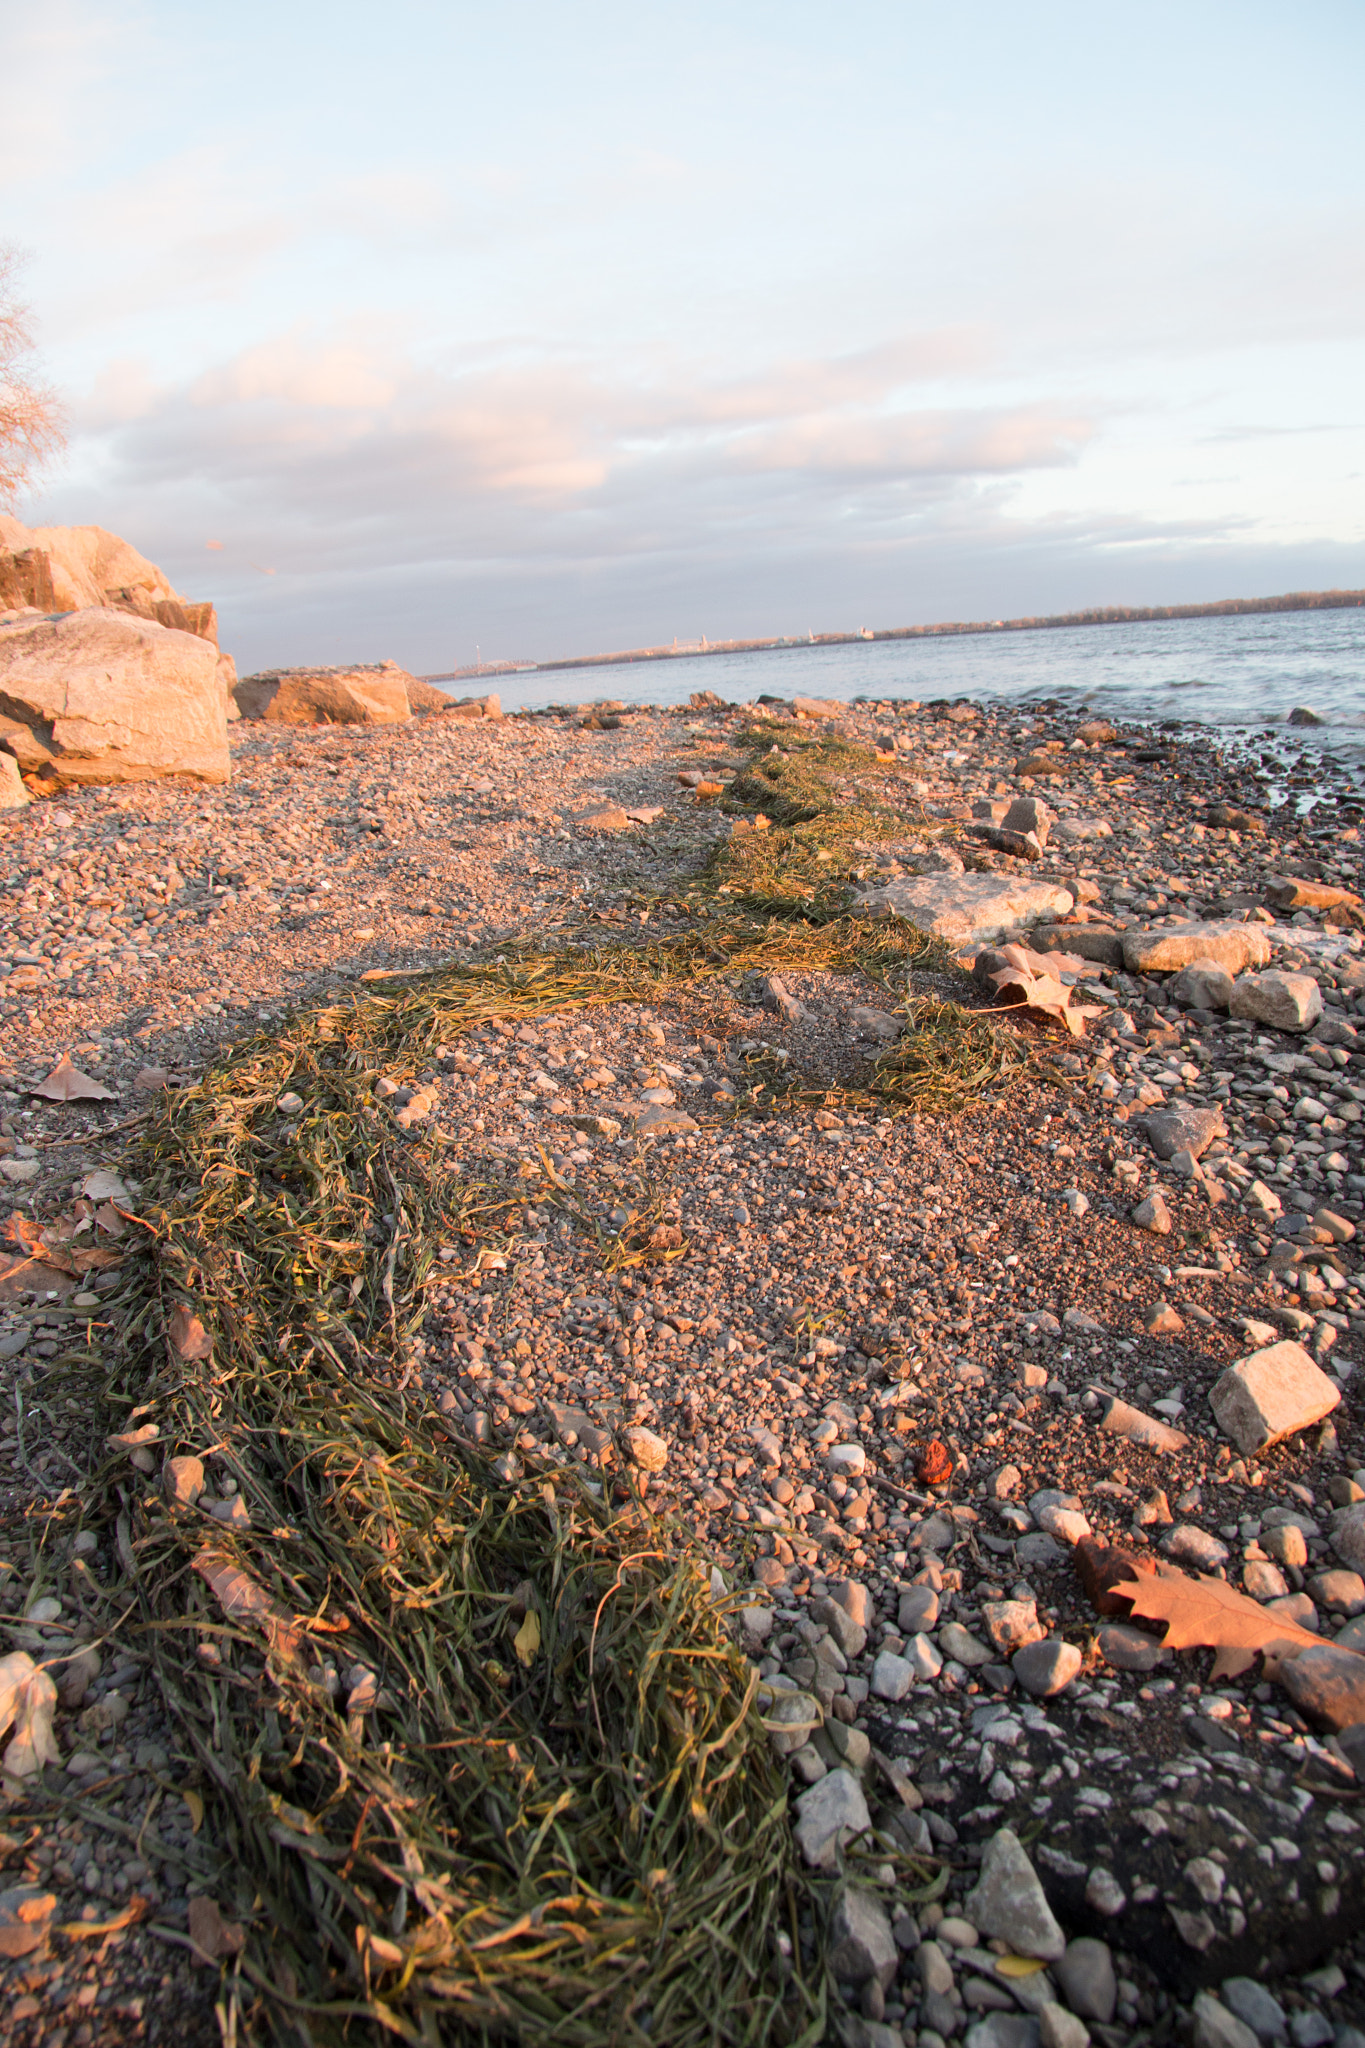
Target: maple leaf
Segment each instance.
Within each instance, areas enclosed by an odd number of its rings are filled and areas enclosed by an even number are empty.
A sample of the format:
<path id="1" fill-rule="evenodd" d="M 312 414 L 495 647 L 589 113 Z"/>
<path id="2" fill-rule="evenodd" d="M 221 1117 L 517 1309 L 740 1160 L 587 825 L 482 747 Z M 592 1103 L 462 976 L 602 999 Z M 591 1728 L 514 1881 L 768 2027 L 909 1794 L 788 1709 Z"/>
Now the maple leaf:
<path id="1" fill-rule="evenodd" d="M 1076 1037 L 1084 1036 L 1086 1019 L 1103 1014 L 1102 1006 L 1073 1003 L 1073 988 L 1060 980 L 1061 971 L 1082 972 L 1086 963 L 1067 954 L 1040 955 L 1023 946 L 1013 943 L 979 955 L 973 971 L 978 982 L 989 983 L 1006 1003 L 1020 1003 L 1057 1019 Z"/>
<path id="2" fill-rule="evenodd" d="M 96 1100 L 116 1100 L 114 1092 L 95 1079 L 74 1066 L 67 1055 L 63 1055 L 57 1065 L 47 1077 L 29 1091 L 32 1095 L 60 1102 L 83 1099 Z"/>
<path id="3" fill-rule="evenodd" d="M 1112 1592 L 1130 1601 L 1133 1617 L 1167 1622 L 1164 1646 L 1170 1650 L 1207 1647 L 1217 1651 L 1210 1677 L 1237 1677 L 1251 1667 L 1258 1652 L 1264 1656 L 1268 1674 L 1283 1659 L 1295 1657 L 1304 1649 L 1320 1646 L 1323 1639 L 1235 1590 L 1224 1581 L 1201 1574 L 1197 1579 L 1185 1576 L 1136 1577 L 1111 1587 Z"/>

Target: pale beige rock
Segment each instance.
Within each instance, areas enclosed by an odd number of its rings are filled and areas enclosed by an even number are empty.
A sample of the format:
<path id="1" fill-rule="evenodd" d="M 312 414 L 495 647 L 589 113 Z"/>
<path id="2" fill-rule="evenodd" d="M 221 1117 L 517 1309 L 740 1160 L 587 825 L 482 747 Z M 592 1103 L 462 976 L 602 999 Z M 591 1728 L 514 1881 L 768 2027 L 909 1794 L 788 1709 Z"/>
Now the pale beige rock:
<path id="1" fill-rule="evenodd" d="M 1216 1419 L 1244 1455 L 1254 1454 L 1323 1419 L 1340 1404 L 1340 1389 L 1317 1367 L 1303 1346 L 1286 1339 L 1249 1355 L 1224 1372 L 1208 1397 Z"/>
<path id="2" fill-rule="evenodd" d="M 1319 983 L 1310 975 L 1273 970 L 1259 975 L 1247 975 L 1234 984 L 1228 1007 L 1231 1017 L 1261 1023 L 1280 1030 L 1303 1032 L 1310 1030 L 1322 1015 L 1323 1005 Z"/>
<path id="3" fill-rule="evenodd" d="M 847 707 L 840 703 L 828 700 L 821 700 L 805 697 L 796 697 L 793 701 L 793 712 L 797 719 L 806 720 L 831 719 L 839 717 Z"/>
<path id="4" fill-rule="evenodd" d="M 1074 899 L 1069 891 L 1053 883 L 993 875 L 967 874 L 908 878 L 863 891 L 857 907 L 874 916 L 900 918 L 965 950 L 999 940 L 1010 932 L 1061 916 L 1072 910 Z"/>
<path id="5" fill-rule="evenodd" d="M 238 680 L 234 694 L 242 717 L 290 725 L 369 725 L 401 722 L 411 715 L 407 685 L 414 680 L 400 669 L 386 665 L 265 671 Z"/>
<path id="6" fill-rule="evenodd" d="M 35 549 L 46 558 L 55 608 L 66 611 L 95 608 L 122 609 L 175 630 L 187 631 L 217 644 L 217 622 L 213 604 L 184 599 L 176 592 L 162 571 L 122 538 L 96 526 L 27 528 L 15 519 L 0 515 L 0 551 L 13 554 Z"/>
<path id="7" fill-rule="evenodd" d="M 23 783 L 18 760 L 9 752 L 0 752 L 0 811 L 22 809 L 33 800 Z"/>
<path id="8" fill-rule="evenodd" d="M 205 782 L 227 782 L 230 768 L 217 650 L 209 640 L 113 608 L 95 608 L 54 616 L 31 614 L 0 625 L 0 697 L 10 717 L 41 733 L 41 747 L 48 757 L 38 772 L 54 787 L 122 783 L 180 774 Z"/>
<path id="9" fill-rule="evenodd" d="M 1249 968 L 1264 966 L 1271 958 L 1271 943 L 1263 927 L 1232 922 L 1220 923 L 1189 922 L 1185 924 L 1125 933 L 1123 945 L 1125 963 L 1130 971 L 1149 973 L 1175 972 L 1198 962 L 1210 962 L 1234 977 Z"/>

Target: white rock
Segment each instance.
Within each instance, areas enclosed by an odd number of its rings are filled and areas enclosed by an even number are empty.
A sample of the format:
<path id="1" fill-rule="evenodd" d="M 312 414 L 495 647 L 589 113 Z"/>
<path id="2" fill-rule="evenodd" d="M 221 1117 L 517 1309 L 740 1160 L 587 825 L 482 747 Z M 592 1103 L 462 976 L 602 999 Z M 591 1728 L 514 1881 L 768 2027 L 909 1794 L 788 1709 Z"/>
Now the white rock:
<path id="1" fill-rule="evenodd" d="M 25 614 L 0 625 L 0 694 L 10 715 L 32 730 L 35 744 L 47 757 L 38 772 L 55 787 L 121 783 L 179 774 L 214 784 L 228 781 L 230 770 L 225 710 L 218 682 L 218 653 L 212 642 L 124 611 L 101 608 L 52 616 Z"/>
<path id="2" fill-rule="evenodd" d="M 1323 1006 L 1320 987 L 1312 976 L 1275 970 L 1261 974 L 1244 976 L 1234 984 L 1229 1010 L 1232 1017 L 1257 1022 L 1284 1031 L 1303 1032 L 1309 1031 L 1322 1015 Z"/>
<path id="3" fill-rule="evenodd" d="M 1254 1454 L 1323 1419 L 1340 1404 L 1340 1389 L 1317 1366 L 1301 1345 L 1286 1339 L 1254 1353 L 1228 1368 L 1214 1385 L 1209 1398 L 1216 1419 L 1244 1455 Z"/>
<path id="4" fill-rule="evenodd" d="M 997 941 L 1009 933 L 1067 913 L 1075 906 L 1072 893 L 1052 883 L 981 874 L 964 874 L 960 876 L 929 876 L 909 878 L 863 891 L 856 907 L 875 916 L 900 918 L 964 950 Z"/>
<path id="5" fill-rule="evenodd" d="M 22 781 L 19 764 L 13 755 L 7 752 L 0 752 L 0 811 L 20 809 L 32 803 L 32 797 Z"/>
<path id="6" fill-rule="evenodd" d="M 832 1447 L 827 1455 L 827 1466 L 832 1474 L 854 1477 L 861 1475 L 866 1467 L 866 1452 L 860 1444 L 840 1444 Z"/>

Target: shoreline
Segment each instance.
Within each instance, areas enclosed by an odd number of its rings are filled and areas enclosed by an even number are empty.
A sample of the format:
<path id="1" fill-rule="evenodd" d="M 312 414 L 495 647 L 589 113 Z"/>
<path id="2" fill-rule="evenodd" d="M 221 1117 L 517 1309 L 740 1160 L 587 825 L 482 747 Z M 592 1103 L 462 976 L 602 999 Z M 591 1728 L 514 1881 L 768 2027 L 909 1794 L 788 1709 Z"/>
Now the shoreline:
<path id="1" fill-rule="evenodd" d="M 1072 629 L 1115 624 L 1144 623 L 1218 617 L 1272 615 L 1305 611 L 1365 608 L 1365 590 L 1326 590 L 1252 599 L 1229 599 L 1196 604 L 1158 607 L 1098 607 L 1064 614 L 1027 616 L 997 621 L 945 622 L 897 628 L 716 641 L 633 649 L 529 663 L 512 661 L 473 665 L 419 678 L 433 684 L 492 676 L 561 671 L 583 668 L 702 658 L 717 655 L 948 637 Z"/>
<path id="2" fill-rule="evenodd" d="M 1364 1491 L 1365 951 L 1357 918 L 1280 901 L 1285 875 L 1362 894 L 1362 807 L 1344 796 L 1309 819 L 1270 805 L 1274 778 L 1201 730 L 1156 743 L 1136 722 L 1096 739 L 1073 711 L 843 707 L 835 721 L 768 720 L 726 707 L 305 729 L 234 725 L 229 785 L 146 784 L 38 805 L 4 821 L 9 923 L 24 942 L 0 1001 L 6 1195 L 15 1213 L 52 1226 L 95 1175 L 130 1171 L 126 1122 L 222 1081 L 236 1041 L 287 1063 L 291 1011 L 351 1019 L 374 1085 L 373 1134 L 394 1167 L 492 1189 L 503 1234 L 493 1257 L 448 1234 L 389 1365 L 406 1380 L 405 1429 L 483 1442 L 509 1473 L 612 1487 L 646 1438 L 645 1496 L 746 1602 L 737 1643 L 763 1685 L 817 1698 L 825 1725 L 787 1747 L 792 1795 L 854 1789 L 901 1852 L 934 1858 L 945 1896 L 908 1905 L 870 1857 L 859 1867 L 894 1930 L 896 1967 L 860 2017 L 881 2048 L 934 2048 L 976 2023 L 978 2048 L 1016 2048 L 1029 1984 L 1074 1999 L 1104 2048 L 1160 2048 L 1182 2037 L 1195 1989 L 1264 1973 L 1310 2044 L 1365 2022 L 1359 1795 L 1327 1730 L 1254 1670 L 1231 1682 L 1089 1606 L 1070 1549 L 1077 1533 L 1312 1609 L 1324 1641 L 1365 1625 L 1332 1577 L 1342 1492 Z M 117 1265 L 13 1289 L 0 1314 L 0 1386 L 20 1417 L 2 1497 L 16 1605 L 32 1574 L 24 1531 L 51 1524 L 43 1595 L 115 1616 L 132 1585 L 116 1528 L 85 1509 L 93 1549 L 68 1540 L 110 1457 L 101 1390 L 114 1377 L 168 1420 L 165 1353 L 135 1318 Z M 28 1784 L 39 1862 L 67 1924 L 138 1894 L 179 1934 L 196 1889 L 229 1897 L 243 1865 L 206 1772 L 202 1831 L 147 1807 L 182 1740 L 135 1628 L 56 1722 L 62 1761 Z M 867 920 L 837 954 L 805 916 L 841 894 L 927 883 L 1043 891 L 1058 925 L 1032 934 L 1096 1014 L 1081 1038 L 999 1012 L 941 953 L 872 960 Z M 868 1069 L 888 1031 L 947 999 L 1008 1032 L 1021 1060 L 1002 1088 L 942 1109 L 871 1098 Z M 1124 944 L 1195 923 L 1317 985 L 1326 1007 L 1310 1029 L 1284 1030 L 1189 1006 L 1166 971 L 1129 964 Z M 997 1974 L 971 1887 L 1004 1832 L 1023 1838 L 1065 1934 L 1111 1974 L 1087 2007 L 1068 1963 L 1037 1979 Z M 1219 1434 L 1208 1398 L 1221 1373 L 1272 1336 L 1301 1342 L 1333 1382 L 1335 1409 L 1257 1457 Z M 470 1018 L 442 1008 L 442 966 L 512 987 L 518 946 L 579 961 L 664 960 L 653 981 Z M 311 1143 L 318 1069 L 304 1061 L 254 1091 L 260 1218 Z M 298 1536 L 285 1497 L 265 1512 L 266 1446 L 232 1465 L 215 1430 L 174 1441 L 202 1458 L 217 1523 L 241 1497 L 260 1557 Z M 137 1857 L 75 1865 L 90 1837 L 64 1808 L 81 1748 L 115 1780 L 94 1824 L 124 1829 Z M 768 742 L 793 776 L 814 746 L 820 774 L 792 786 L 822 808 L 805 825 L 756 825 Z M 134 1525 L 167 1541 L 160 1451 L 117 1467 Z M 53 1243 L 125 1255 L 140 1192 Z M 108 1100 L 47 1101 L 31 1091 L 62 1052 L 109 1089 Z M 1178 1447 L 1104 1430 L 1111 1399 L 1179 1425 Z M 120 1951 L 129 1995 L 161 1977 L 164 1950 L 132 1926 Z M 725 945 L 747 919 L 775 954 L 763 970 L 729 971 Z M 1162 1157 L 1145 1120 L 1186 1118 L 1201 1158 Z M 1012 799 L 1045 803 L 1051 826 L 1034 848 L 1002 818 Z M 442 1013 L 398 1041 L 382 1020 L 398 996 Z M 228 1331 L 208 1279 L 178 1278 L 214 1330 Z M 1323 1209 L 1353 1232 L 1324 1246 L 1311 1217 Z M 45 1980 L 31 1993 L 41 2027 L 61 2008 Z M 1063 1682 L 1042 1690 L 1025 1649 Z"/>

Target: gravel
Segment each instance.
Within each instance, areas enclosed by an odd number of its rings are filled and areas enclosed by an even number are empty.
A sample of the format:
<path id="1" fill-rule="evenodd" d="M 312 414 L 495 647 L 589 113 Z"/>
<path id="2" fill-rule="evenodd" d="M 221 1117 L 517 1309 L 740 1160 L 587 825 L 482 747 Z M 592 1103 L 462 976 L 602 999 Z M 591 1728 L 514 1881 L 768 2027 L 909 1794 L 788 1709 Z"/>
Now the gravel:
<path id="1" fill-rule="evenodd" d="M 887 993 L 858 977 L 784 972 L 779 996 L 719 979 L 668 998 L 475 1031 L 444 1051 L 403 1109 L 462 1166 L 529 1189 L 506 1265 L 463 1280 L 457 1258 L 437 1270 L 414 1364 L 435 1406 L 507 1457 L 566 1457 L 610 1478 L 623 1464 L 747 1598 L 745 1643 L 762 1679 L 815 1697 L 827 1726 L 787 1738 L 805 1852 L 826 1859 L 841 1828 L 881 1821 L 876 1756 L 898 1761 L 916 1798 L 903 1823 L 954 1856 L 948 1907 L 960 1914 L 1001 1831 L 1037 1838 L 1032 1867 L 1066 1936 L 1104 1945 L 1118 1974 L 1114 2018 L 1072 2008 L 1119 2041 L 1151 2034 L 1202 1990 L 1243 2027 L 1222 1979 L 1278 1972 L 1275 1997 L 1344 2025 L 1364 2019 L 1358 1785 L 1344 1752 L 1262 1675 L 1213 1685 L 1205 1652 L 1168 1656 L 1142 1631 L 1092 1613 L 1070 1562 L 1075 1535 L 1170 1552 L 1268 1599 L 1285 1583 L 1330 1643 L 1354 1610 L 1322 1587 L 1361 1563 L 1351 1505 L 1365 1499 L 1360 1390 L 1365 969 L 1359 913 L 1266 908 L 1274 875 L 1360 886 L 1359 794 L 1330 762 L 1312 790 L 1283 744 L 1238 756 L 1188 727 L 1146 763 L 1133 736 L 1076 748 L 1073 719 L 1045 709 L 953 721 L 888 705 L 849 709 L 846 732 L 896 747 L 896 764 L 864 779 L 950 841 L 977 803 L 1021 796 L 1020 757 L 1062 764 L 1046 793 L 1062 824 L 1110 823 L 1109 834 L 1051 831 L 1039 858 L 1017 860 L 958 835 L 964 862 L 1064 888 L 1090 928 L 1123 934 L 1211 920 L 1248 938 L 1221 948 L 1315 982 L 1324 1009 L 1308 1031 L 1178 1005 L 1171 976 L 1086 959 L 1072 979 L 1103 1012 L 1082 1041 L 1037 1033 L 1049 1055 L 1001 1101 L 956 1118 L 727 1117 L 757 1044 L 831 1085 L 858 1073 Z M 42 803 L 0 821 L 7 954 L 0 958 L 0 1165 L 16 1215 L 72 1218 L 87 1174 L 119 1171 L 127 1126 L 246 1031 L 267 1030 L 292 1007 L 523 935 L 649 936 L 691 922 L 725 824 L 677 775 L 737 768 L 733 717 L 638 712 L 606 731 L 560 717 L 293 732 L 234 727 L 234 781 L 220 790 L 147 785 Z M 192 1886 L 214 1883 L 215 1844 L 188 1829 L 195 1770 L 139 1678 L 124 1719 L 91 1740 L 64 1708 L 58 1746 L 108 1760 L 109 1790 L 50 1768 L 6 1821 L 6 1880 L 59 1888 L 58 1921 L 144 1894 L 152 1922 L 107 1937 L 93 2003 L 68 2019 L 91 1953 L 53 1934 L 49 1952 L 7 1965 L 21 2043 L 196 2036 L 219 1979 L 178 1949 Z M 18 1267 L 0 1281 L 0 1388 L 10 1648 L 33 1585 L 27 1523 L 104 1454 L 88 1420 L 44 1396 L 45 1375 L 75 1339 L 111 1352 L 119 1331 L 99 1310 L 117 1267 L 58 1284 Z M 924 1989 L 922 1956 L 938 1921 L 887 1899 L 901 1970 L 869 1977 L 860 2024 L 921 2040 L 1021 2014 L 1019 1987 L 947 1943 L 952 1991 Z M 1329 1415 L 1253 1456 L 1220 1432 L 1208 1396 L 1227 1368 L 1279 1337 L 1294 1337 L 1340 1396 Z M 653 1205 L 685 1255 L 607 1276 L 592 1245 L 534 1200 L 541 1147 L 579 1203 L 612 1229 Z M 76 1619 L 123 1568 L 102 1551 L 43 1582 Z M 50 1104 L 26 1092 L 66 1054 L 112 1098 Z M 1025 1602 L 1043 1639 L 1011 1649 L 987 1612 Z M 1293 1988 L 1330 1951 L 1346 1974 L 1331 2000 Z M 863 880 L 896 881 L 896 845 L 868 849 Z M 1098 1425 L 1117 1405 L 1163 1427 L 1123 1436 Z M 1202 1856 L 1225 1872 L 1213 1901 L 1184 1873 Z M 931 1441 L 952 1469 L 938 1488 L 916 1477 Z M 88 1705 L 104 1700 L 121 1650 L 115 1636 Z M 648 825 L 581 826 L 613 812 L 657 812 Z"/>

